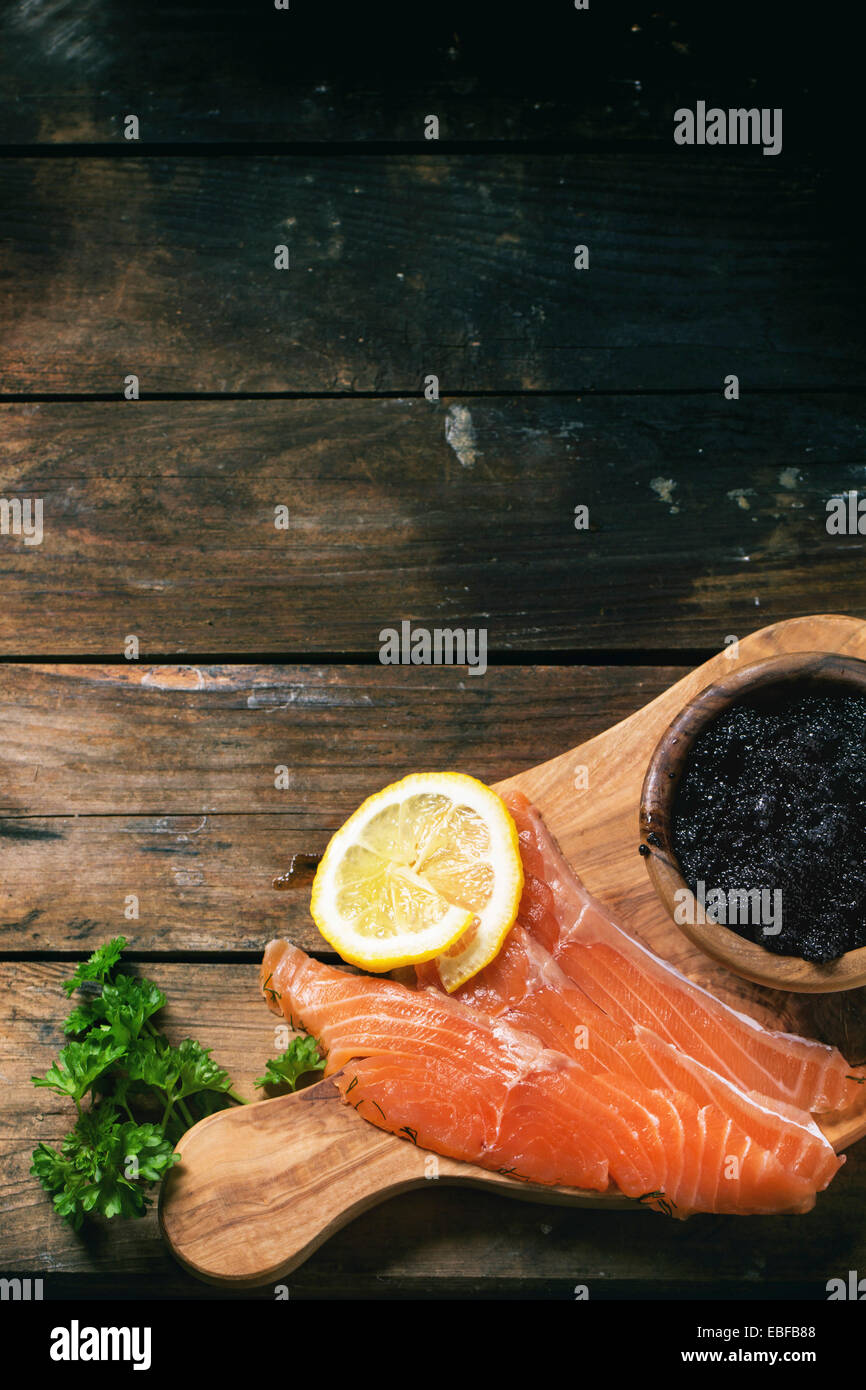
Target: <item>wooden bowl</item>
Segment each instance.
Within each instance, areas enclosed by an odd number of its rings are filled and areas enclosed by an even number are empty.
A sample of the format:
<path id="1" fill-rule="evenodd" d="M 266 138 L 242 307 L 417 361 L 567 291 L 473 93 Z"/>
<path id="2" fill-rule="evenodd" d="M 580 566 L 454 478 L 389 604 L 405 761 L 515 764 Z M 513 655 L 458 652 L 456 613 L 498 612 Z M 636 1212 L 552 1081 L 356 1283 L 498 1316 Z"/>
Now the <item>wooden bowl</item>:
<path id="1" fill-rule="evenodd" d="M 678 903 L 694 910 L 698 904 L 681 872 L 673 847 L 672 823 L 675 798 L 689 752 L 699 734 L 725 710 L 743 698 L 769 686 L 798 686 L 805 690 L 823 687 L 844 688 L 866 695 L 866 661 L 824 652 L 801 652 L 771 658 L 735 671 L 729 678 L 708 686 L 684 707 L 668 727 L 654 750 L 644 779 L 640 807 L 642 851 L 655 890 L 679 929 L 700 949 L 741 976 L 764 986 L 798 992 L 823 992 L 847 990 L 866 984 L 866 947 L 855 949 L 826 964 L 814 964 L 799 957 L 777 954 L 741 936 L 725 925 L 697 920 L 680 922 L 674 912 Z"/>

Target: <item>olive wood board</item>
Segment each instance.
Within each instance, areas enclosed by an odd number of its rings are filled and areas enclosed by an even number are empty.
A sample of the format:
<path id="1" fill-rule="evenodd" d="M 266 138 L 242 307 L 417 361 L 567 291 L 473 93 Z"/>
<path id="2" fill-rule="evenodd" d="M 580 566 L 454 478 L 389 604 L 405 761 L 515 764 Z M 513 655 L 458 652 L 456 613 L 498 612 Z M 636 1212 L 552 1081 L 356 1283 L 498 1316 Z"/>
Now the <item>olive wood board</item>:
<path id="1" fill-rule="evenodd" d="M 342 1099 L 329 1078 L 295 1093 L 211 1115 L 189 1130 L 177 1146 L 182 1159 L 164 1180 L 160 1203 L 160 1226 L 174 1254 L 186 1268 L 209 1282 L 238 1288 L 258 1286 L 286 1276 L 345 1223 L 394 1194 L 432 1182 L 467 1185 L 529 1200 L 562 1205 L 637 1209 L 639 1204 L 614 1193 L 599 1194 L 532 1184 L 425 1151 L 361 1119 Z M 852 1064 L 863 1059 L 852 1054 L 866 1039 L 851 1036 L 861 991 L 815 996 L 772 991 L 740 978 L 702 953 L 677 929 L 656 897 L 639 851 L 639 795 L 646 766 L 659 738 L 681 707 L 708 684 L 760 659 L 798 651 L 828 651 L 866 659 L 866 621 L 842 616 L 816 616 L 789 620 L 755 632 L 702 665 L 643 708 L 594 739 L 497 785 L 497 790 L 520 789 L 539 807 L 551 832 L 592 893 L 613 909 L 622 925 L 675 966 L 728 1003 L 770 1025 L 841 1044 Z M 861 1102 L 843 1115 L 823 1116 L 821 1127 L 838 1150 L 866 1134 L 866 1092 Z"/>

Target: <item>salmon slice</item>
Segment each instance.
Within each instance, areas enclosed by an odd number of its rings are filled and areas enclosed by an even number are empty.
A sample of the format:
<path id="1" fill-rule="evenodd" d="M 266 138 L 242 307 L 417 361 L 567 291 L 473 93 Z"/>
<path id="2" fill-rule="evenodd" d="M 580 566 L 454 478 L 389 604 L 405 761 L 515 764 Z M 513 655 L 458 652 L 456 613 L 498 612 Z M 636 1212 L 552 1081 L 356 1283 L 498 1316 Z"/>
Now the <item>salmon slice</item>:
<path id="1" fill-rule="evenodd" d="M 343 1098 L 372 1123 L 432 1150 L 535 1182 L 606 1191 L 612 1181 L 621 1192 L 681 1217 L 696 1211 L 755 1213 L 808 1209 L 814 1204 L 816 1181 L 789 1169 L 713 1104 L 702 1105 L 686 1092 L 653 1090 L 638 1077 L 590 1070 L 526 1032 L 433 989 L 413 990 L 392 980 L 352 975 L 312 960 L 297 948 L 279 940 L 268 945 L 262 967 L 263 989 L 271 1007 L 315 1035 L 328 1056 L 326 1074 L 334 1074 Z"/>
<path id="2" fill-rule="evenodd" d="M 593 1073 L 607 1071 L 636 1080 L 652 1090 L 688 1095 L 700 1107 L 713 1105 L 787 1168 L 823 1190 L 842 1164 L 810 1114 L 780 1101 L 769 1101 L 746 1092 L 639 1024 L 627 1031 L 605 1013 L 566 975 L 547 951 L 517 923 L 495 959 L 453 996 L 464 1004 L 533 1034 L 548 1048 L 559 1050 Z M 420 983 L 435 983 L 439 975 L 430 963 L 415 968 Z M 700 1163 L 699 1153 L 688 1154 L 691 1164 Z"/>
<path id="3" fill-rule="evenodd" d="M 771 1103 L 730 1083 L 696 1060 L 662 1041 L 654 1034 L 638 1026 L 635 1039 L 622 1044 L 622 1054 L 633 1072 L 650 1087 L 686 1092 L 700 1105 L 714 1105 L 762 1148 L 772 1153 L 783 1167 L 814 1183 L 818 1190 L 823 1190 L 846 1160 L 837 1155 L 810 1114 L 780 1101 Z"/>
<path id="4" fill-rule="evenodd" d="M 608 1017 L 566 974 L 549 953 L 518 922 L 509 933 L 497 957 L 451 996 L 460 1002 L 496 1018 L 503 1017 L 512 1025 L 532 1033 L 547 1047 L 564 1052 L 590 1071 L 628 1071 L 619 1048 L 631 1035 Z M 418 985 L 444 989 L 434 960 L 415 967 Z"/>
<path id="5" fill-rule="evenodd" d="M 799 1036 L 767 1030 L 751 1018 L 724 1004 L 624 932 L 602 905 L 592 898 L 562 855 L 536 809 L 516 791 L 505 798 L 518 829 L 526 880 L 518 920 L 606 1016 L 629 1034 L 639 1027 L 656 1034 L 743 1090 L 817 1114 L 847 1109 L 854 1101 L 866 1071 L 855 1072 L 837 1049 Z"/>

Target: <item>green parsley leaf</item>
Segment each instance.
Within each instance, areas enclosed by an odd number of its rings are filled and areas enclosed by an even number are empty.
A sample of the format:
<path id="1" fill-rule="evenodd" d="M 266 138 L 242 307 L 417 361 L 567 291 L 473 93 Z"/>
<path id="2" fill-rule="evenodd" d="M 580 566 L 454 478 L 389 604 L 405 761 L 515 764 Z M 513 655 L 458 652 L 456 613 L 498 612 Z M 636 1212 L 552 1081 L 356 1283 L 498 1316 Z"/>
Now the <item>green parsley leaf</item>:
<path id="1" fill-rule="evenodd" d="M 62 984 L 68 997 L 85 981 L 95 981 L 104 982 L 115 968 L 127 943 L 126 938 L 121 936 L 113 939 L 96 949 L 88 959 L 78 965 L 72 977 Z"/>
<path id="2" fill-rule="evenodd" d="M 195 1040 L 187 1038 L 182 1041 L 175 1050 L 179 1063 L 179 1077 L 180 1095 L 184 1097 L 203 1091 L 228 1092 L 232 1087 L 231 1079 L 227 1072 L 211 1059 L 211 1049 L 206 1049 Z"/>
<path id="3" fill-rule="evenodd" d="M 175 1047 L 171 1046 L 164 1037 L 142 1036 L 129 1049 L 126 1066 L 131 1079 L 157 1088 L 174 1102 L 202 1092 L 228 1093 L 232 1088 L 231 1077 L 211 1057 L 211 1051 L 192 1039 L 185 1039 Z"/>
<path id="4" fill-rule="evenodd" d="M 125 1044 L 138 1038 L 146 1021 L 165 1006 L 166 998 L 162 991 L 150 980 L 118 975 L 113 982 L 104 984 L 101 996 L 101 1004 L 109 1029 L 116 1040 Z"/>
<path id="5" fill-rule="evenodd" d="M 136 1218 L 143 1216 L 149 1204 L 145 1185 L 160 1179 L 179 1157 L 158 1126 L 120 1120 L 113 1104 L 108 1101 L 80 1116 L 75 1128 L 64 1138 L 59 1152 L 41 1143 L 34 1152 L 31 1172 L 51 1195 L 57 1213 L 78 1229 L 87 1213 L 96 1211 L 109 1218 L 119 1215 Z"/>
<path id="6" fill-rule="evenodd" d="M 179 1158 L 173 1144 L 195 1120 L 239 1101 L 228 1074 L 211 1056 L 211 1051 L 189 1037 L 174 1047 L 151 1021 L 167 1001 L 155 982 L 120 972 L 117 968 L 127 940 L 120 936 L 102 945 L 77 967 L 63 987 L 68 997 L 77 989 L 81 994 L 64 1025 L 69 1040 L 43 1077 L 32 1077 L 35 1086 L 48 1088 L 75 1101 L 77 1120 L 57 1149 L 40 1143 L 33 1153 L 31 1172 L 50 1194 L 56 1212 L 78 1230 L 89 1213 L 138 1218 L 148 1209 L 148 1185 L 159 1181 Z M 324 1066 L 315 1050 L 309 1055 L 295 1049 L 268 1067 L 280 1066 L 279 1083 L 295 1084 L 297 1074 Z M 89 1104 L 81 1105 L 89 1091 Z"/>
<path id="7" fill-rule="evenodd" d="M 208 1090 L 199 1092 L 189 1097 L 189 1107 L 196 1122 L 201 1119 L 225 1109 L 234 1107 L 236 1100 L 232 1093 Z"/>
<path id="8" fill-rule="evenodd" d="M 255 1080 L 256 1087 L 288 1085 L 291 1090 L 295 1090 L 301 1076 L 313 1071 L 325 1069 L 326 1061 L 320 1054 L 315 1039 L 307 1035 L 294 1038 L 285 1052 L 279 1058 L 267 1060 L 265 1074 Z"/>
<path id="9" fill-rule="evenodd" d="M 72 1009 L 64 1024 L 64 1032 L 70 1036 L 79 1036 L 85 1033 L 91 1028 L 104 1022 L 105 1012 L 101 996 L 93 998 L 84 999 Z"/>
<path id="10" fill-rule="evenodd" d="M 125 1047 L 106 1035 L 91 1035 L 81 1042 L 70 1042 L 62 1050 L 43 1078 L 33 1076 L 31 1080 L 35 1086 L 48 1088 L 69 1096 L 78 1103 L 100 1075 L 116 1062 L 125 1053 Z"/>
<path id="11" fill-rule="evenodd" d="M 78 1036 L 104 1024 L 118 1042 L 127 1043 L 137 1038 L 148 1019 L 165 1006 L 165 994 L 151 981 L 119 973 L 113 981 L 106 981 L 102 986 L 91 984 L 98 992 L 94 995 L 90 993 L 75 1006 L 66 1021 L 64 1029 L 67 1034 Z"/>

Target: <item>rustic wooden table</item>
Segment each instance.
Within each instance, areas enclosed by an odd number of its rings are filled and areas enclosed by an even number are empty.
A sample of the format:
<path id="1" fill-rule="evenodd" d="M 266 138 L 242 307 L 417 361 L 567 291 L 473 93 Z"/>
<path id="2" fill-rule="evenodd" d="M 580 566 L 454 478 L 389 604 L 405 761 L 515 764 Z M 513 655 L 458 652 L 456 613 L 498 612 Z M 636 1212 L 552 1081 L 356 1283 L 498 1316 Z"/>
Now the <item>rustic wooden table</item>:
<path id="1" fill-rule="evenodd" d="M 863 283 L 846 204 L 843 143 L 824 138 L 820 60 L 808 84 L 809 36 L 787 65 L 753 24 L 750 43 L 686 5 L 560 8 L 526 32 L 462 6 L 422 15 L 326 16 L 238 4 L 128 7 L 89 0 L 69 11 L 10 6 L 0 20 L 0 212 L 2 497 L 43 500 L 43 539 L 0 534 L 0 902 L 0 1074 L 0 1273 L 42 1273 L 48 1295 L 212 1297 L 164 1252 L 154 1218 L 68 1231 L 28 1173 L 34 1143 L 58 1141 L 68 1122 L 63 1102 L 29 1084 L 59 1050 L 68 964 L 117 932 L 169 995 L 168 1031 L 209 1044 L 248 1096 L 274 1035 L 254 985 L 262 944 L 277 932 L 319 952 L 304 892 L 271 889 L 294 852 L 314 854 L 364 795 L 414 767 L 460 767 L 490 782 L 549 757 L 623 718 L 733 636 L 806 611 L 866 614 L 862 537 L 827 535 L 826 500 L 863 484 Z M 664 1221 L 651 1214 L 547 1210 L 457 1190 L 413 1193 L 372 1212 L 329 1242 L 289 1280 L 292 1297 L 568 1296 L 584 1282 L 596 1297 L 816 1296 L 831 1275 L 866 1269 L 866 1161 L 859 1148 L 808 1219 Z M 786 108 L 784 152 L 678 148 L 671 139 L 673 109 L 698 100 Z M 379 630 L 400 623 L 488 629 L 490 670 L 379 665 Z M 430 113 L 440 120 L 439 142 L 423 137 Z M 124 919 L 126 895 L 138 896 L 139 919 Z M 739 376 L 739 400 L 722 393 L 728 375 Z M 288 247 L 289 270 L 274 268 L 276 246 Z M 589 247 L 589 270 L 573 265 L 579 244 Z M 127 377 L 138 377 L 139 400 L 124 399 Z"/>

